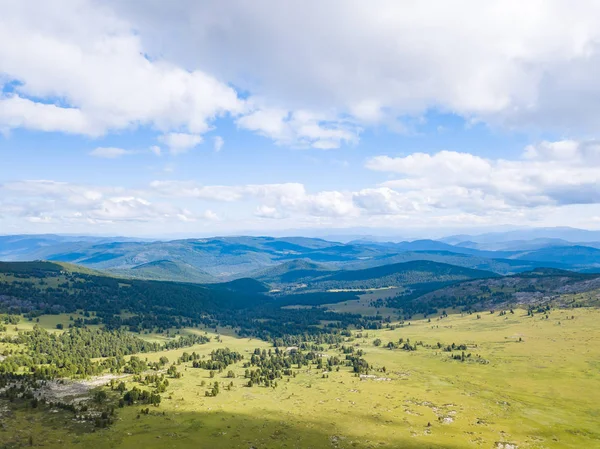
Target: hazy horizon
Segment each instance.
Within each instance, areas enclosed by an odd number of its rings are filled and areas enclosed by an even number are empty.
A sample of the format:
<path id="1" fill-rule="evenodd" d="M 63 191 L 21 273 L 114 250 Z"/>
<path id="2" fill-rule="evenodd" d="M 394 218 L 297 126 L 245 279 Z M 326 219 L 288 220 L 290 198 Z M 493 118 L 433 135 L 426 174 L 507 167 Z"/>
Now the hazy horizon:
<path id="1" fill-rule="evenodd" d="M 432 232 L 412 230 L 398 230 L 390 228 L 330 228 L 286 229 L 278 231 L 265 232 L 245 230 L 230 233 L 192 232 L 187 233 L 146 235 L 140 234 L 64 233 L 59 232 L 45 233 L 28 232 L 20 233 L 0 233 L 0 236 L 6 237 L 16 235 L 30 236 L 43 235 L 53 235 L 65 237 L 82 237 L 114 239 L 122 238 L 146 240 L 165 240 L 217 238 L 226 237 L 260 237 L 289 238 L 296 237 L 317 238 L 345 242 L 353 240 L 368 239 L 396 241 L 409 241 L 425 239 L 438 240 L 458 236 L 464 236 L 477 237 L 498 234 L 533 233 L 539 236 L 522 236 L 523 240 L 550 238 L 560 239 L 573 242 L 583 242 L 600 240 L 600 229 L 590 229 L 567 227 L 546 227 L 542 228 L 505 225 L 485 228 L 449 229 L 444 232 Z M 582 236 L 580 232 L 592 234 L 592 239 Z"/>

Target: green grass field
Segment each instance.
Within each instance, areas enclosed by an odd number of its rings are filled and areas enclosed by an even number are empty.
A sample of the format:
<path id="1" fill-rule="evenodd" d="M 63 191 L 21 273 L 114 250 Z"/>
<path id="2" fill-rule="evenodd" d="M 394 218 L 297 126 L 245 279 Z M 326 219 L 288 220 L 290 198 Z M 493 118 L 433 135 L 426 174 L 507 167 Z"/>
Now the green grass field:
<path id="1" fill-rule="evenodd" d="M 210 380 L 208 371 L 192 368 L 190 363 L 178 366 L 184 377 L 172 380 L 160 406 L 137 418 L 140 408 L 136 406 L 119 409 L 117 422 L 107 429 L 91 432 L 62 412 L 53 413 L 23 409 L 3 417 L 0 442 L 28 445 L 31 434 L 34 446 L 64 448 L 78 447 L 99 448 L 330 448 L 600 448 L 600 309 L 553 310 L 547 319 L 541 314 L 530 317 L 522 310 L 509 314 L 453 315 L 443 319 L 418 320 L 392 330 L 367 331 L 369 336 L 352 340 L 366 352 L 365 358 L 376 368 L 386 368 L 386 372 L 373 371 L 374 378 L 359 379 L 346 366 L 326 377 L 314 367 L 301 370 L 296 377 L 279 381 L 278 388 L 246 387 L 241 362 L 234 369 L 238 376 L 231 391 L 223 389 L 217 397 L 205 397 L 201 381 L 230 383 L 222 373 Z M 384 345 L 399 338 L 422 341 L 427 345 L 467 344 L 472 357 L 464 362 L 451 359 L 450 353 L 419 346 L 417 351 L 389 350 Z M 268 344 L 259 340 L 222 335 L 220 341 L 185 349 L 205 354 L 217 348 L 230 348 L 248 356 L 254 348 L 269 348 Z M 155 361 L 164 354 L 173 362 L 184 349 L 141 355 Z M 50 316 L 39 322 L 53 328 Z M 383 346 L 373 346 L 375 338 L 382 339 Z M 164 338 L 155 334 L 143 338 Z M 327 355 L 340 354 L 332 349 Z"/>

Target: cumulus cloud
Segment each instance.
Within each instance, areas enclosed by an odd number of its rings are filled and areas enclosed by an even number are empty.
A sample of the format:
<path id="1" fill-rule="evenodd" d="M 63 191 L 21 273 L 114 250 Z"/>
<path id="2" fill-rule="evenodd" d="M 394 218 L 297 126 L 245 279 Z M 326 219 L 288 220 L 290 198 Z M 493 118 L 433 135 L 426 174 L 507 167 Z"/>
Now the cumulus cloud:
<path id="1" fill-rule="evenodd" d="M 115 147 L 98 147 L 93 150 L 89 153 L 91 156 L 103 158 L 113 159 L 121 157 L 128 154 L 132 154 L 133 152 L 129 150 L 124 149 Z"/>
<path id="2" fill-rule="evenodd" d="M 600 70 L 600 4 L 593 1 L 570 1 L 526 2 L 515 0 L 499 2 L 483 2 L 475 0 L 421 2 L 388 0 L 369 2 L 328 1 L 248 2 L 233 0 L 218 2 L 179 1 L 176 9 L 159 0 L 110 0 L 118 15 L 137 25 L 145 48 L 183 66 L 203 68 L 261 99 L 270 110 L 253 113 L 238 124 L 277 139 L 285 138 L 295 125 L 289 123 L 297 111 L 311 111 L 315 114 L 331 114 L 338 122 L 349 117 L 360 124 L 391 123 L 398 117 L 418 116 L 431 107 L 507 127 L 595 131 L 600 123 L 600 89 L 595 75 Z"/>
<path id="3" fill-rule="evenodd" d="M 305 186 L 299 183 L 267 184 L 256 184 L 225 186 L 202 186 L 193 181 L 154 181 L 149 186 L 161 196 L 177 198 L 193 198 L 210 201 L 227 202 L 257 200 L 262 203 L 256 210 L 256 215 L 280 215 L 281 211 L 300 213 L 315 216 L 325 216 L 329 217 L 342 216 L 351 216 L 355 211 L 351 194 L 335 191 L 323 191 L 312 194 L 307 192 Z"/>
<path id="4" fill-rule="evenodd" d="M 201 217 L 207 220 L 215 221 L 220 219 L 217 213 L 209 209 L 206 209 L 201 215 Z"/>
<path id="5" fill-rule="evenodd" d="M 281 213 L 277 208 L 264 205 L 259 205 L 255 210 L 254 215 L 261 218 L 274 219 L 278 219 L 285 218 L 290 215 Z"/>
<path id="6" fill-rule="evenodd" d="M 245 107 L 233 88 L 200 70 L 189 70 L 160 58 L 148 58 L 134 24 L 118 17 L 108 8 L 87 0 L 63 0 L 53 4 L 32 0 L 5 3 L 0 20 L 0 69 L 5 79 L 17 81 L 13 94 L 0 98 L 0 126 L 7 128 L 23 127 L 48 131 L 59 131 L 97 136 L 109 131 L 147 125 L 166 131 L 181 128 L 192 134 L 202 134 L 210 128 L 209 122 L 216 117 L 229 113 L 238 114 Z M 50 103 L 31 99 L 48 98 Z"/>
<path id="7" fill-rule="evenodd" d="M 181 220 L 190 221 L 200 217 L 184 209 L 176 207 L 168 203 L 151 201 L 143 197 L 145 192 L 112 187 L 89 186 L 44 180 L 33 180 L 8 183 L 0 186 L 3 195 L 13 206 L 13 213 L 31 222 L 45 221 L 99 223 L 164 221 Z"/>
<path id="8" fill-rule="evenodd" d="M 199 144 L 202 143 L 203 139 L 201 135 L 194 134 L 180 133 L 170 133 L 160 137 L 159 140 L 163 143 L 168 147 L 171 154 L 176 155 L 184 153 L 195 147 Z"/>
<path id="9" fill-rule="evenodd" d="M 407 214 L 418 210 L 418 205 L 414 203 L 407 197 L 388 187 L 381 187 L 372 189 L 364 189 L 354 194 L 353 198 L 354 204 L 372 214 L 390 215 Z"/>
<path id="10" fill-rule="evenodd" d="M 86 134 L 95 135 L 99 134 L 99 129 L 94 128 L 82 111 L 76 108 L 70 108 L 62 107 L 52 104 L 39 103 L 16 95 L 0 95 L 0 130 L 8 131 L 14 128 L 22 128 L 50 132 L 58 131 L 73 134 Z"/>
<path id="11" fill-rule="evenodd" d="M 593 226 L 594 217 L 600 216 L 600 163 L 595 158 L 595 142 L 542 142 L 524 149 L 522 157 L 514 160 L 486 159 L 467 154 L 446 151 L 428 155 L 418 153 L 401 157 L 376 157 L 366 163 L 372 170 L 383 171 L 398 177 L 375 186 L 354 190 L 310 190 L 302 183 L 206 185 L 193 181 L 155 181 L 137 188 L 110 187 L 41 180 L 10 182 L 0 185 L 0 224 L 15 227 L 44 223 L 52 232 L 71 226 L 81 230 L 90 225 L 141 226 L 146 224 L 162 229 L 168 223 L 169 229 L 187 224 L 189 231 L 194 229 L 190 223 L 220 223 L 216 231 L 246 229 L 254 223 L 261 229 L 269 218 L 272 227 L 322 226 L 341 227 L 345 226 L 420 227 L 467 226 L 506 223 L 521 224 L 577 224 Z M 567 160 L 560 155 L 552 155 L 555 149 L 564 147 L 574 156 Z"/>
<path id="12" fill-rule="evenodd" d="M 524 159 L 536 161 L 564 161 L 570 164 L 587 164 L 600 165 L 600 141 L 594 140 L 582 141 L 566 140 L 552 142 L 548 141 L 544 141 L 536 145 L 530 145 L 526 147 L 523 155 Z"/>
<path id="13" fill-rule="evenodd" d="M 528 208 L 546 205 L 596 204 L 600 201 L 599 189 L 600 181 L 600 147 L 596 141 L 559 141 L 555 142 L 544 142 L 526 147 L 521 160 L 487 159 L 467 153 L 444 151 L 433 154 L 417 153 L 402 157 L 377 156 L 366 161 L 366 167 L 372 170 L 393 173 L 402 177 L 385 182 L 384 186 L 400 192 L 407 197 L 423 197 L 431 206 L 446 208 L 453 207 L 472 210 L 489 208 L 506 209 L 523 207 Z"/>
<path id="14" fill-rule="evenodd" d="M 220 136 L 215 136 L 213 140 L 213 147 L 215 152 L 220 152 L 223 147 L 224 143 L 224 139 Z"/>
<path id="15" fill-rule="evenodd" d="M 51 2 L 26 0 L 5 3 L 0 18 L 0 72 L 12 88 L 0 97 L 0 131 L 21 128 L 99 136 L 111 131 L 148 126 L 164 134 L 181 133 L 198 138 L 212 128 L 217 117 L 232 117 L 238 127 L 264 135 L 281 145 L 327 149 L 355 143 L 363 129 L 383 123 L 397 130 L 403 117 L 419 117 L 432 108 L 511 129 L 531 128 L 564 132 L 595 131 L 600 124 L 600 87 L 595 76 L 600 69 L 600 3 L 582 0 L 575 7 L 568 1 L 530 2 L 511 0 L 499 4 L 473 0 L 425 2 L 378 0 L 374 3 L 333 1 L 248 2 L 233 0 L 218 2 L 179 1 L 176 9 L 161 0 L 112 0 L 100 3 L 89 0 L 62 0 Z M 192 148 L 190 144 L 169 147 L 176 153 Z M 312 25 L 309 33 L 304 29 L 306 22 Z"/>
<path id="16" fill-rule="evenodd" d="M 274 140 L 277 144 L 301 147 L 311 147 L 323 150 L 337 148 L 343 143 L 353 143 L 358 140 L 359 128 L 351 123 L 333 115 L 313 113 L 303 110 L 293 112 L 285 110 L 272 108 L 259 108 L 239 118 L 236 122 L 240 128 L 251 130 Z"/>
<path id="17" fill-rule="evenodd" d="M 203 186 L 193 181 L 154 181 L 150 183 L 150 188 L 160 195 L 166 197 L 191 198 L 229 202 L 241 199 L 243 194 L 243 188 L 235 186 Z"/>

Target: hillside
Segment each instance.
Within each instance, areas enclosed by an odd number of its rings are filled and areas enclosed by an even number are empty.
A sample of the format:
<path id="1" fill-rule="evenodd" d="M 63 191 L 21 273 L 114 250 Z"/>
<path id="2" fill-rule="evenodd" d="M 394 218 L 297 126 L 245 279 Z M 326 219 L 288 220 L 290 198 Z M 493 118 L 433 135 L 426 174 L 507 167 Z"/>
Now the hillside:
<path id="1" fill-rule="evenodd" d="M 535 261 L 546 263 L 550 262 L 555 263 L 560 263 L 577 267 L 588 267 L 586 268 L 600 267 L 600 249 L 586 246 L 576 245 L 572 246 L 555 246 L 543 248 L 531 251 L 526 251 L 514 256 L 515 259 Z"/>
<path id="2" fill-rule="evenodd" d="M 571 270 L 594 271 L 600 268 L 600 249 L 580 245 L 546 246 L 556 244 L 556 240 L 539 240 L 530 244 L 523 242 L 511 246 L 511 251 L 495 251 L 480 249 L 478 243 L 462 241 L 456 244 L 433 240 L 418 240 L 400 243 L 359 240 L 346 244 L 314 238 L 296 237 L 281 238 L 240 236 L 164 241 L 135 240 L 116 237 L 80 237 L 42 235 L 38 236 L 0 236 L 0 260 L 46 260 L 71 263 L 122 276 L 151 279 L 206 283 L 245 277 L 259 278 L 269 283 L 280 284 L 296 283 L 319 275 L 318 271 L 357 270 L 398 263 L 422 260 L 449 264 L 477 270 L 491 271 L 501 275 L 514 274 L 544 266 Z M 295 266 L 299 260 L 316 265 Z"/>
<path id="3" fill-rule="evenodd" d="M 94 317 L 79 324 L 102 324 L 110 329 L 125 326 L 134 331 L 176 329 L 184 327 L 233 327 L 241 335 L 255 336 L 266 339 L 299 334 L 319 334 L 326 331 L 320 327 L 322 321 L 337 322 L 343 326 L 349 325 L 360 326 L 362 322 L 360 316 L 342 315 L 322 310 L 283 310 L 270 296 L 263 294 L 269 289 L 262 283 L 254 279 L 238 279 L 230 282 L 211 284 L 197 284 L 120 278 L 86 273 L 86 269 L 66 269 L 63 263 L 37 262 L 4 262 L 0 264 L 0 313 L 24 314 L 32 318 L 46 314 L 72 314 L 78 312 L 94 313 Z"/>
<path id="4" fill-rule="evenodd" d="M 447 264 L 429 261 L 412 261 L 410 262 L 393 264 L 360 270 L 346 270 L 316 278 L 308 282 L 308 289 L 314 290 L 382 288 L 391 286 L 404 287 L 413 285 L 434 284 L 453 282 L 480 278 L 497 277 L 498 275 L 491 272 L 460 267 Z"/>
<path id="5" fill-rule="evenodd" d="M 315 262 L 326 262 L 330 264 L 342 264 L 349 261 L 372 258 L 390 253 L 380 249 L 340 244 L 319 239 L 298 238 L 246 237 L 241 236 L 204 239 L 191 239 L 162 242 L 132 241 L 96 242 L 80 241 L 57 242 L 45 246 L 34 245 L 17 253 L 12 252 L 11 260 L 24 260 L 41 259 L 74 263 L 101 270 L 118 270 L 122 274 L 126 274 L 124 270 L 136 271 L 136 267 L 141 267 L 138 271 L 153 270 L 153 267 L 144 267 L 145 264 L 167 260 L 177 264 L 186 264 L 213 276 L 222 278 L 243 277 L 253 271 L 300 258 L 305 258 Z M 2 245 L 0 241 L 0 254 L 2 254 Z"/>
<path id="6" fill-rule="evenodd" d="M 185 282 L 206 283 L 216 282 L 217 280 L 211 275 L 188 264 L 181 262 L 176 262 L 169 260 L 159 260 L 135 266 L 129 269 L 110 269 L 106 271 L 130 277 L 157 280 L 165 280 Z"/>
<path id="7" fill-rule="evenodd" d="M 309 281 L 314 278 L 322 276 L 335 271 L 323 265 L 304 260 L 294 260 L 249 274 L 249 276 L 267 283 L 274 284 L 300 283 L 304 281 Z"/>
<path id="8" fill-rule="evenodd" d="M 488 245 L 517 241 L 529 241 L 539 239 L 559 239 L 571 242 L 596 242 L 600 241 L 600 231 L 596 231 L 580 229 L 569 227 L 552 227 L 548 228 L 527 228 L 507 231 L 493 232 L 476 235 L 464 235 L 466 234 L 447 236 L 439 240 L 450 244 L 455 244 L 467 241 Z"/>
<path id="9" fill-rule="evenodd" d="M 365 246 L 384 248 L 389 251 L 402 252 L 418 252 L 422 251 L 443 252 L 443 251 L 486 258 L 503 258 L 511 256 L 519 252 L 517 251 L 492 251 L 482 250 L 458 244 L 454 245 L 441 241 L 426 239 L 420 239 L 422 240 L 406 241 L 396 243 L 392 242 L 380 242 L 358 241 L 355 243 Z"/>
<path id="10" fill-rule="evenodd" d="M 478 270 L 489 271 L 502 275 L 512 274 L 530 270 L 542 265 L 541 262 L 515 259 L 493 259 L 472 255 L 454 252 L 437 250 L 426 250 L 422 251 L 408 251 L 395 254 L 367 260 L 362 260 L 345 264 L 343 268 L 348 270 L 369 268 L 391 264 L 398 263 L 421 260 L 425 260 L 469 268 Z M 570 268 L 570 266 L 565 264 L 555 263 L 552 266 Z"/>
<path id="11" fill-rule="evenodd" d="M 49 273 L 53 273 L 57 274 L 64 273 L 94 275 L 104 275 L 101 272 L 77 265 L 64 262 L 53 262 L 40 260 L 38 261 L 16 262 L 0 262 L 0 273 L 7 274 L 14 274 L 35 276 L 40 275 L 46 275 Z"/>
<path id="12" fill-rule="evenodd" d="M 524 306 L 546 302 L 556 299 L 565 294 L 573 294 L 593 291 L 600 288 L 600 274 L 584 274 L 549 268 L 545 268 L 510 276 L 471 280 L 440 288 L 432 291 L 398 297 L 389 301 L 389 305 L 420 313 L 441 308 L 450 307 L 473 308 L 477 310 L 484 308 L 494 308 L 503 305 Z"/>

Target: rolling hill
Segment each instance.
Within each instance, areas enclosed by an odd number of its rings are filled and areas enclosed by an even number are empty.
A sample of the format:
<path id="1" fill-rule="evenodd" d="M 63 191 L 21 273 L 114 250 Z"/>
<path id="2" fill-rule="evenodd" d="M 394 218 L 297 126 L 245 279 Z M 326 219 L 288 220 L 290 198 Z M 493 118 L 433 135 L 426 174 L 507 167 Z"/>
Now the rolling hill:
<path id="1" fill-rule="evenodd" d="M 555 239 L 540 239 L 530 244 L 524 242 L 511 244 L 510 250 L 494 251 L 479 248 L 480 243 L 463 241 L 456 244 L 433 240 L 420 240 L 396 243 L 359 240 L 346 244 L 314 238 L 298 237 L 283 238 L 238 236 L 166 241 L 137 240 L 122 238 L 39 235 L 35 236 L 0 236 L 0 260 L 46 260 L 71 263 L 117 275 L 138 278 L 204 283 L 225 281 L 245 277 L 261 278 L 270 283 L 281 284 L 296 282 L 322 274 L 317 272 L 367 269 L 391 264 L 422 260 L 449 264 L 471 269 L 489 271 L 502 275 L 513 274 L 544 266 L 570 270 L 593 271 L 600 269 L 600 249 L 579 245 L 551 246 L 559 241 Z"/>
<path id="2" fill-rule="evenodd" d="M 321 290 L 340 289 L 381 288 L 393 286 L 398 287 L 405 287 L 413 285 L 436 284 L 460 281 L 471 279 L 498 277 L 498 275 L 489 271 L 477 270 L 436 262 L 419 260 L 359 270 L 345 270 L 314 279 L 308 283 L 308 288 Z"/>
<path id="3" fill-rule="evenodd" d="M 282 264 L 275 267 L 257 272 L 254 277 L 275 287 L 282 288 L 291 288 L 297 292 L 310 292 L 336 290 L 350 290 L 371 289 L 391 287 L 408 287 L 414 285 L 425 285 L 436 286 L 464 280 L 493 277 L 498 277 L 496 273 L 456 266 L 438 262 L 418 260 L 402 263 L 398 263 L 357 270 L 331 270 L 320 265 L 305 261 L 296 261 Z"/>
<path id="4" fill-rule="evenodd" d="M 293 260 L 249 274 L 249 276 L 261 281 L 272 284 L 278 284 L 299 283 L 323 276 L 336 270 L 334 270 L 323 265 L 304 260 Z"/>
<path id="5" fill-rule="evenodd" d="M 593 291 L 600 288 L 600 274 L 585 274 L 555 269 L 542 268 L 516 275 L 494 278 L 471 280 L 440 288 L 406 300 L 399 296 L 393 303 L 399 307 L 406 307 L 410 303 L 415 310 L 422 311 L 428 308 L 448 307 L 449 300 L 456 307 L 469 307 L 476 306 L 480 309 L 484 307 L 493 308 L 499 305 L 521 304 L 520 305 L 536 304 L 558 298 L 559 295 Z"/>
<path id="6" fill-rule="evenodd" d="M 585 267 L 589 268 L 596 267 L 600 267 L 600 249 L 578 245 L 572 246 L 555 246 L 543 248 L 531 251 L 523 252 L 513 257 L 516 259 L 533 261 L 545 263 L 561 263 L 566 265 L 570 265 L 574 267 Z"/>
<path id="7" fill-rule="evenodd" d="M 185 282 L 206 283 L 217 282 L 217 279 L 213 276 L 188 264 L 181 262 L 176 262 L 169 260 L 158 260 L 135 266 L 129 269 L 110 269 L 106 271 L 129 277 L 157 280 L 165 280 Z"/>

